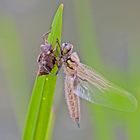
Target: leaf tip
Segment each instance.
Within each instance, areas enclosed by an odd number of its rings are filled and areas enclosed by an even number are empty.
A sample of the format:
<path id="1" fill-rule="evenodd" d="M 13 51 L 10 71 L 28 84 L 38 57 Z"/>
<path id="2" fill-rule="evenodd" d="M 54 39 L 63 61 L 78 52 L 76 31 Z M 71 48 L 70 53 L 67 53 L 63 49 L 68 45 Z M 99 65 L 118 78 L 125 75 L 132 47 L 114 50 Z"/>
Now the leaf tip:
<path id="1" fill-rule="evenodd" d="M 62 2 L 60 5 L 63 9 L 64 5 Z"/>
<path id="2" fill-rule="evenodd" d="M 64 4 L 62 2 L 60 5 L 61 10 L 63 10 L 64 6 Z"/>

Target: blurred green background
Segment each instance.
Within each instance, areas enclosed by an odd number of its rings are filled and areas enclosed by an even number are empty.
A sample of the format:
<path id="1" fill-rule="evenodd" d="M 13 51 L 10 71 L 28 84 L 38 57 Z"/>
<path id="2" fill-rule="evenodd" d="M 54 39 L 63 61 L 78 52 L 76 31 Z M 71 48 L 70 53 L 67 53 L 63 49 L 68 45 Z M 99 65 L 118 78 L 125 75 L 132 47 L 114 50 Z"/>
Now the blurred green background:
<path id="1" fill-rule="evenodd" d="M 131 1 L 125 0 L 76 0 L 64 0 L 60 1 L 42 0 L 39 1 L 35 0 L 26 1 L 16 0 L 0 0 L 0 80 L 0 140 L 17 140 L 21 139 L 26 112 L 37 70 L 37 65 L 36 61 L 42 41 L 41 36 L 49 29 L 55 12 L 59 4 L 62 2 L 64 3 L 63 28 L 62 41 L 66 41 L 71 42 L 74 46 L 74 50 L 78 52 L 82 62 L 93 67 L 114 83 L 126 89 L 134 94 L 138 101 L 140 100 L 139 92 L 140 92 L 140 41 L 140 7 L 139 9 L 140 2 L 135 0 Z M 55 94 L 54 105 L 55 117 L 54 130 L 52 136 L 52 140 L 99 140 L 140 140 L 140 111 L 139 106 L 136 112 L 130 113 L 122 112 L 87 103 L 86 101 L 81 100 L 81 125 L 80 129 L 73 123 L 69 116 L 64 98 L 64 88 L 63 84 L 64 74 L 60 72 Z"/>

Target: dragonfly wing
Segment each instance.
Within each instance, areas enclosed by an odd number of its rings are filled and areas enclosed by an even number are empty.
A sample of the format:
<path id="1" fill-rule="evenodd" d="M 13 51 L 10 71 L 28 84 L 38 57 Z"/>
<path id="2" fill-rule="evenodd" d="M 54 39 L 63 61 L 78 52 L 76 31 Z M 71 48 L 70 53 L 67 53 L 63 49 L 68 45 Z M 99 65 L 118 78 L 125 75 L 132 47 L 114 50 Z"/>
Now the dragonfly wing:
<path id="1" fill-rule="evenodd" d="M 90 95 L 88 83 L 77 78 L 78 82 L 78 84 L 76 84 L 75 89 L 74 87 L 75 91 L 74 93 L 81 98 L 86 100 L 90 102 L 93 102 L 93 100 L 91 96 Z"/>
<path id="2" fill-rule="evenodd" d="M 79 83 L 75 88 L 75 94 L 80 97 L 84 99 L 93 103 L 101 105 L 115 109 L 125 111 L 133 111 L 136 109 L 137 105 L 137 101 L 133 95 L 123 89 L 120 88 L 110 82 L 104 78 L 96 72 L 87 66 L 80 64 L 77 71 L 77 75 L 79 78 Z"/>

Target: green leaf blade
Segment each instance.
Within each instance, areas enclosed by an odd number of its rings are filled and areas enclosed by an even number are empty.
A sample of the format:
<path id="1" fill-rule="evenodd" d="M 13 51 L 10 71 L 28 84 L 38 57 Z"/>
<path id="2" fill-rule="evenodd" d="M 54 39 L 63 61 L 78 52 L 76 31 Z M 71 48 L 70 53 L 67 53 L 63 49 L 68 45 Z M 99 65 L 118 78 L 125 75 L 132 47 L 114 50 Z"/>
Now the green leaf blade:
<path id="1" fill-rule="evenodd" d="M 55 74 L 57 70 L 57 66 L 55 66 L 51 73 L 52 74 L 41 76 L 37 76 L 33 90 L 31 99 L 27 115 L 25 127 L 24 131 L 23 138 L 22 140 L 45 140 L 45 138 L 50 136 L 51 135 L 46 132 L 52 132 L 50 131 L 49 130 L 50 122 L 52 114 L 51 113 L 52 106 L 54 93 L 57 77 Z M 49 34 L 48 41 L 52 46 L 54 49 L 57 38 L 60 42 L 61 41 L 62 25 L 62 24 L 63 5 L 64 4 L 61 4 L 58 9 L 55 15 L 51 28 L 51 33 Z"/>

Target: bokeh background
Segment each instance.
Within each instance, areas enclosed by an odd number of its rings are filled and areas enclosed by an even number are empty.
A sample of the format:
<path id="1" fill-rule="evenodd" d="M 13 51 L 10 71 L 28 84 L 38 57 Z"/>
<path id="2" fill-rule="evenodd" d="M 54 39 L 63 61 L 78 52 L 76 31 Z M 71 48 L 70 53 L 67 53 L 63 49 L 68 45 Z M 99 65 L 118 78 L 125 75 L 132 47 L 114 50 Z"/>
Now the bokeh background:
<path id="1" fill-rule="evenodd" d="M 55 0 L 32 0 L 28 1 L 18 0 L 0 0 L 0 140 L 17 140 L 21 139 L 26 113 L 34 82 L 36 76 L 37 66 L 36 60 L 40 49 L 40 45 L 42 42 L 41 36 L 49 29 L 55 12 L 59 4 L 62 2 L 64 3 L 63 28 L 62 41 L 67 41 L 73 43 L 75 51 L 80 55 L 81 61 L 93 67 L 114 83 L 126 89 L 134 94 L 138 101 L 140 100 L 140 33 L 140 1 L 134 0 L 61 0 L 63 1 Z M 52 140 L 123 140 L 140 140 L 140 107 L 135 112 L 131 113 L 122 112 L 87 103 L 86 101 L 81 100 L 81 127 L 79 128 L 73 123 L 69 116 L 64 96 L 63 84 L 64 74 L 59 74 L 59 76 L 54 101 L 55 119 L 54 128 L 52 136 Z"/>

